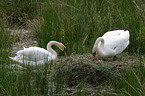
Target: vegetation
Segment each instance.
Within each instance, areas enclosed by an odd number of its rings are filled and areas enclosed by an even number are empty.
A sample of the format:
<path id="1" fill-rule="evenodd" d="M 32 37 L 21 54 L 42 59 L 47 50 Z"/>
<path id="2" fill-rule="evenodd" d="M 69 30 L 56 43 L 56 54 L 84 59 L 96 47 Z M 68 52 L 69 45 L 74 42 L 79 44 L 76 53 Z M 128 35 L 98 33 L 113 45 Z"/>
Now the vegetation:
<path id="1" fill-rule="evenodd" d="M 130 44 L 127 50 L 129 52 L 136 52 L 138 49 L 140 44 L 142 45 L 140 49 L 140 52 L 144 54 L 145 45 L 144 42 L 144 30 L 145 30 L 143 21 L 145 20 L 144 13 L 144 7 L 142 3 L 142 2 L 135 1 L 131 0 L 119 1 L 119 2 L 114 0 L 112 1 L 105 0 L 99 1 L 90 0 L 88 1 L 84 0 L 70 1 L 65 0 L 63 1 L 48 1 L 41 16 L 40 17 L 40 28 L 36 27 L 37 32 L 37 36 L 41 42 L 40 41 L 40 46 L 45 47 L 49 40 L 56 40 L 64 43 L 67 47 L 69 53 L 82 53 L 91 52 L 92 48 L 97 37 L 101 36 L 107 31 L 111 30 L 120 29 L 129 30 L 130 32 L 130 42 L 135 42 Z"/>
<path id="2" fill-rule="evenodd" d="M 12 64 L 9 59 L 11 48 L 11 43 L 15 40 L 5 28 L 23 27 L 25 28 L 32 29 L 36 35 L 40 47 L 46 48 L 47 43 L 52 40 L 56 40 L 63 43 L 67 48 L 67 54 L 73 56 L 74 54 L 78 54 L 91 53 L 92 48 L 95 42 L 96 38 L 103 35 L 106 31 L 120 29 L 129 30 L 130 34 L 130 43 L 128 47 L 125 51 L 132 55 L 123 55 L 125 61 L 118 62 L 121 64 L 125 64 L 122 62 L 126 62 L 125 70 L 123 72 L 119 72 L 117 77 L 113 78 L 113 82 L 110 81 L 114 89 L 114 93 L 121 95 L 132 96 L 145 96 L 145 78 L 144 66 L 145 42 L 145 10 L 145 0 L 125 0 L 121 1 L 111 0 L 1 0 L 0 3 L 0 67 L 0 95 L 8 95 L 12 96 L 23 95 L 59 95 L 63 95 L 68 92 L 68 86 L 58 84 L 57 82 L 61 82 L 63 79 L 61 74 L 56 74 L 51 71 L 52 69 L 59 72 L 66 73 L 70 72 L 70 70 L 64 71 L 64 69 L 61 69 L 63 64 L 59 66 L 56 64 L 49 64 L 48 67 L 46 63 L 41 69 L 39 65 L 34 71 L 29 65 L 26 69 L 17 67 L 11 68 L 10 65 Z M 72 95 L 82 95 L 87 94 L 87 90 L 83 88 L 87 87 L 87 84 L 81 81 L 82 79 L 75 85 L 76 89 L 76 94 Z M 86 64 L 86 62 L 78 62 L 78 64 Z M 56 49 L 59 54 L 62 52 Z M 70 82 L 65 80 L 64 79 L 65 83 Z M 104 93 L 98 93 L 94 95 L 102 94 Z M 73 76 L 77 76 L 76 72 Z M 72 64 L 72 69 L 75 68 Z M 107 65 L 112 63 L 108 62 Z M 78 72 L 81 72 L 79 68 Z M 59 68 L 58 70 L 54 68 Z M 129 56 L 135 55 L 132 57 Z M 66 63 L 69 65 L 70 63 Z M 79 67 L 83 67 L 83 65 Z"/>
<path id="3" fill-rule="evenodd" d="M 43 2 L 43 0 L 1 0 L 0 3 L 0 12 L 1 12 L 0 14 L 6 24 L 10 26 L 8 27 L 25 27 L 23 28 L 27 27 L 27 24 L 26 23 L 28 19 L 30 20 L 34 18 L 35 18 L 35 16 L 39 13 L 37 12 L 41 11 L 41 7 Z"/>
<path id="4" fill-rule="evenodd" d="M 126 67 L 125 74 L 122 73 L 120 76 L 120 80 L 115 80 L 118 82 L 116 83 L 115 84 L 116 91 L 122 95 L 131 96 L 144 96 L 145 94 L 145 82 L 144 84 L 145 77 L 145 73 L 144 68 L 143 66 L 135 70 L 133 67 L 129 66 L 127 69 Z"/>

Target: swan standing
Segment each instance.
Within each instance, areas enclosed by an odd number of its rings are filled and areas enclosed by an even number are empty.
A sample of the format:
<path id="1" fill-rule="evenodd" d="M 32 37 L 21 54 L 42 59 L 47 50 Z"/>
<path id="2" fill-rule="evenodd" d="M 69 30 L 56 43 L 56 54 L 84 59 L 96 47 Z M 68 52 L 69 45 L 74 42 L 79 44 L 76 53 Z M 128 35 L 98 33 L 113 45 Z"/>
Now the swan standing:
<path id="1" fill-rule="evenodd" d="M 125 30 L 113 30 L 115 31 L 110 31 L 105 33 L 102 37 L 99 37 L 96 41 L 92 50 L 93 54 L 94 57 L 93 58 L 94 60 L 97 54 L 98 59 L 99 58 L 105 58 L 114 57 L 113 60 L 114 61 L 117 54 L 121 53 L 122 51 L 126 49 L 126 48 L 129 44 L 129 36 L 130 38 L 129 32 L 128 30 L 124 31 Z"/>
<path id="2" fill-rule="evenodd" d="M 47 50 L 43 49 L 45 48 L 35 47 L 33 47 L 25 48 L 25 46 L 23 50 L 19 50 L 16 54 L 18 55 L 14 57 L 8 57 L 11 58 L 13 60 L 18 62 L 22 64 L 29 65 L 41 65 L 48 62 L 52 60 L 55 60 L 57 57 L 57 53 L 50 47 L 53 45 L 57 46 L 60 50 L 64 51 L 65 55 L 66 53 L 66 48 L 63 44 L 56 41 L 50 41 L 47 45 Z"/>

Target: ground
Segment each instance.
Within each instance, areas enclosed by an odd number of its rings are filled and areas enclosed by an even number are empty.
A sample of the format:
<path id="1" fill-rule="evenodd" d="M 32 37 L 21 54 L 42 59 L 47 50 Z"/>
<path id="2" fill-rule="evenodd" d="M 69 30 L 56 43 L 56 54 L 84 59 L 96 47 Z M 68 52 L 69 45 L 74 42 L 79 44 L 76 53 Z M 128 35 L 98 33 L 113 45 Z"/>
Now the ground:
<path id="1" fill-rule="evenodd" d="M 86 87 L 86 89 L 89 95 L 92 95 L 96 93 L 96 90 L 102 94 L 104 91 L 104 94 L 112 94 L 116 95 L 116 94 L 111 92 L 113 89 L 108 86 L 103 86 L 96 87 L 97 85 L 101 85 L 106 83 L 107 81 L 112 80 L 112 82 L 114 78 L 118 73 L 122 72 L 126 67 L 127 69 L 127 65 L 131 65 L 135 67 L 134 68 L 140 64 L 140 60 L 144 62 L 145 62 L 145 59 L 143 55 L 140 59 L 137 55 L 133 55 L 126 52 L 124 52 L 118 55 L 116 61 L 113 61 L 113 58 L 106 58 L 102 60 L 98 60 L 98 59 L 93 60 L 93 57 L 91 53 L 79 54 L 73 54 L 69 56 L 58 57 L 55 68 L 53 68 L 53 72 L 55 72 L 56 73 L 51 76 L 53 78 L 59 78 L 62 80 L 57 80 L 58 82 L 56 83 L 60 83 L 65 82 L 65 83 L 68 87 L 66 89 L 67 93 L 75 95 L 77 91 L 75 87 L 77 86 L 83 81 Z M 15 41 L 12 46 L 12 49 L 11 56 L 15 56 L 17 51 L 23 49 L 23 47 L 38 46 L 37 38 L 35 38 L 35 36 L 33 33 L 33 31 L 23 30 L 25 29 L 12 30 L 8 29 L 11 33 L 11 35 L 16 37 L 15 40 Z M 27 69 L 27 66 L 23 67 L 16 62 L 15 63 L 11 63 L 11 67 L 9 68 L 17 68 L 14 66 L 16 66 L 21 69 Z M 37 70 L 33 70 L 33 72 L 37 72 Z M 82 91 L 85 89 L 81 90 Z"/>

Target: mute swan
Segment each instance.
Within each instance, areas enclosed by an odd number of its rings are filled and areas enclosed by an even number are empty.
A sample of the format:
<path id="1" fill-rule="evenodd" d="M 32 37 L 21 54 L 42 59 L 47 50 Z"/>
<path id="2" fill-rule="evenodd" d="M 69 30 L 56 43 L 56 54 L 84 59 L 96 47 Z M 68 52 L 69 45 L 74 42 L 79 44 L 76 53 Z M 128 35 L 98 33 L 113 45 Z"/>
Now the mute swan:
<path id="1" fill-rule="evenodd" d="M 93 54 L 94 57 L 93 58 L 94 60 L 97 54 L 98 59 L 99 58 L 106 58 L 113 57 L 114 55 L 113 62 L 115 59 L 116 55 L 120 53 L 124 50 L 125 50 L 125 49 L 129 44 L 129 36 L 130 38 L 129 32 L 128 30 L 124 31 L 125 30 L 113 30 L 115 31 L 110 31 L 105 33 L 102 37 L 99 37 L 96 41 L 92 50 Z"/>
<path id="2" fill-rule="evenodd" d="M 23 63 L 27 65 L 34 65 L 38 64 L 36 65 L 41 65 L 52 60 L 55 60 L 57 58 L 57 54 L 51 47 L 52 45 L 56 45 L 60 50 L 64 51 L 65 55 L 66 53 L 66 48 L 63 44 L 56 41 L 50 41 L 47 45 L 47 50 L 43 49 L 45 48 L 35 47 L 33 47 L 25 48 L 25 46 L 23 50 L 19 50 L 16 54 L 18 55 L 14 57 L 8 57 L 15 61 L 19 62 L 19 63 L 23 64 Z"/>

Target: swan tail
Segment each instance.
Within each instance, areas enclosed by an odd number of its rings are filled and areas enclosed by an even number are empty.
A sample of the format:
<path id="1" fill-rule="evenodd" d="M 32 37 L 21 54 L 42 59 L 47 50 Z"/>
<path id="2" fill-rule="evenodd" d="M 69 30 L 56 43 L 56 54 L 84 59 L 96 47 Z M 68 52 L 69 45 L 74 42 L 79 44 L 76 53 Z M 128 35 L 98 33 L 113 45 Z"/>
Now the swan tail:
<path id="1" fill-rule="evenodd" d="M 130 36 L 129 31 L 127 30 L 123 32 L 122 35 L 123 37 L 122 38 L 126 39 L 124 40 L 129 40 Z"/>
<path id="2" fill-rule="evenodd" d="M 17 56 L 13 57 L 8 57 L 11 59 L 15 61 L 19 61 L 18 60 Z"/>
<path id="3" fill-rule="evenodd" d="M 21 60 L 26 59 L 26 57 L 21 55 L 18 55 L 14 57 L 8 57 L 11 59 L 15 61 L 17 61 Z"/>
<path id="4" fill-rule="evenodd" d="M 14 57 L 9 57 L 9 58 L 22 64 L 29 65 L 36 65 L 38 63 L 36 62 L 27 60 L 29 59 L 23 56 L 19 55 Z"/>
<path id="5" fill-rule="evenodd" d="M 10 59 L 15 60 L 15 57 L 9 57 Z"/>
<path id="6" fill-rule="evenodd" d="M 125 31 L 127 37 L 128 37 L 129 40 L 130 36 L 130 35 L 128 30 Z"/>

